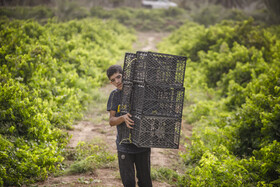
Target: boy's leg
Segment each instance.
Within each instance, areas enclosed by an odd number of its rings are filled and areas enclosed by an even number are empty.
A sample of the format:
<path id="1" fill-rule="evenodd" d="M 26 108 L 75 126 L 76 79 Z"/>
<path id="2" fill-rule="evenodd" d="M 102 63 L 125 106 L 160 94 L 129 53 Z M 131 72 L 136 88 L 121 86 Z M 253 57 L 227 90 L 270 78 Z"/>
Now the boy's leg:
<path id="1" fill-rule="evenodd" d="M 135 170 L 134 166 L 135 156 L 134 154 L 130 154 L 119 152 L 118 151 L 118 156 L 119 168 L 120 174 L 124 187 L 135 187 Z"/>
<path id="2" fill-rule="evenodd" d="M 150 156 L 151 152 L 149 151 L 137 154 L 136 155 L 136 160 L 135 160 L 137 176 L 138 180 L 138 183 L 139 187 L 152 187 L 151 173 L 150 170 Z"/>

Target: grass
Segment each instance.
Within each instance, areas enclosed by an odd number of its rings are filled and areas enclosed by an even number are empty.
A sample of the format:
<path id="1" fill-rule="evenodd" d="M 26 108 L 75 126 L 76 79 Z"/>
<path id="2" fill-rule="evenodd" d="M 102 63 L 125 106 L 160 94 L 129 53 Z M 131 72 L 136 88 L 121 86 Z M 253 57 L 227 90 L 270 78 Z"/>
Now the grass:
<path id="1" fill-rule="evenodd" d="M 100 139 L 96 138 L 89 142 L 79 142 L 77 146 L 73 149 L 71 149 L 65 150 L 64 155 L 65 159 L 63 163 L 65 169 L 56 174 L 57 176 L 62 175 L 76 174 L 83 173 L 94 173 L 96 169 L 101 168 L 114 168 L 116 167 L 116 163 L 117 157 L 116 155 L 109 152 L 107 147 L 105 143 Z"/>
<path id="2" fill-rule="evenodd" d="M 172 185 L 176 184 L 176 180 L 177 182 L 180 176 L 181 175 L 177 173 L 177 172 L 172 169 L 164 167 L 157 168 L 153 168 L 152 166 L 151 171 L 151 176 L 152 180 L 156 180 L 162 182 L 167 182 L 167 183 Z"/>

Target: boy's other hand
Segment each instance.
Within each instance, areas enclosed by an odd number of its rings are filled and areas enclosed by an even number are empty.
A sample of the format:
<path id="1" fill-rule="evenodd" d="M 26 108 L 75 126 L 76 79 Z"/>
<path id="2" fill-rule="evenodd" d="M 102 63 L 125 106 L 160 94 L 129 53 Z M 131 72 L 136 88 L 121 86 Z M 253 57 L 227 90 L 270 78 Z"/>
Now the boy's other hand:
<path id="1" fill-rule="evenodd" d="M 128 113 L 122 116 L 127 127 L 131 129 L 133 129 L 133 127 L 130 127 L 134 125 L 134 121 L 131 119 L 132 115 Z"/>

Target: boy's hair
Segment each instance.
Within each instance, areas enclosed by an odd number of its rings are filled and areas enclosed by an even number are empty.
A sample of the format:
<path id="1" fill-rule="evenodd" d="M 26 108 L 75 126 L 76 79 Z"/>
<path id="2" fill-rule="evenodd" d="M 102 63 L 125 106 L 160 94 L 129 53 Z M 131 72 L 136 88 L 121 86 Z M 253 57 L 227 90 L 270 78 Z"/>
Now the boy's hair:
<path id="1" fill-rule="evenodd" d="M 121 66 L 119 65 L 114 65 L 110 66 L 107 70 L 107 76 L 109 80 L 110 78 L 113 74 L 118 73 L 122 74 L 123 71 Z"/>

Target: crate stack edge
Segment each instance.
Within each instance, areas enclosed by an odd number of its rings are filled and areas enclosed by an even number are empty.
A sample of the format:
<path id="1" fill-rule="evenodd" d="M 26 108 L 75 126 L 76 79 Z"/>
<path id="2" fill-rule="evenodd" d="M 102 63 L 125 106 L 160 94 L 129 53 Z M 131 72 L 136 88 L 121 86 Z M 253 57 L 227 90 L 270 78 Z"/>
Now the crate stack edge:
<path id="1" fill-rule="evenodd" d="M 123 68 L 123 83 L 122 94 L 120 111 L 122 115 L 127 114 L 125 113 L 130 113 L 131 109 L 132 94 L 133 84 L 133 73 L 135 61 L 137 60 L 136 58 L 136 54 L 132 53 L 125 53 L 124 63 Z M 119 126 L 120 130 L 119 137 L 121 141 L 121 143 L 131 143 L 131 131 L 124 123 Z"/>

